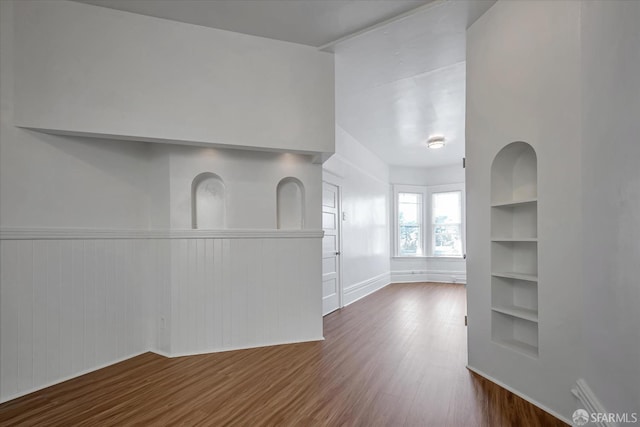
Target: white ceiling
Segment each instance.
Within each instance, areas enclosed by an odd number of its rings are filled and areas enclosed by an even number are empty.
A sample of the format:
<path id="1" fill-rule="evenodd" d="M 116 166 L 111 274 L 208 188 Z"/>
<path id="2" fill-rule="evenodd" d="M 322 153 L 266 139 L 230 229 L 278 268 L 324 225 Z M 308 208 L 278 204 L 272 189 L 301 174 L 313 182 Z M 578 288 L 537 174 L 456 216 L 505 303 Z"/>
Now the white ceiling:
<path id="1" fill-rule="evenodd" d="M 416 13 L 335 46 L 336 64 L 336 121 L 339 126 L 391 165 L 426 167 L 460 164 L 464 156 L 466 28 L 491 6 L 495 1 L 472 0 L 436 2 Z M 439 150 L 427 150 L 425 141 L 432 135 L 445 135 L 447 145 Z"/>
<path id="2" fill-rule="evenodd" d="M 391 165 L 429 167 L 458 164 L 464 155 L 466 28 L 487 10 L 496 0 L 187 0 L 75 0 L 87 3 L 152 16 L 319 47 L 343 38 L 340 42 L 329 47 L 336 54 L 336 123 L 340 127 Z M 426 150 L 425 145 L 426 138 L 437 134 L 445 135 L 447 145 L 438 150 Z"/>
<path id="3" fill-rule="evenodd" d="M 433 0 L 75 0 L 81 2 L 150 16 L 253 35 L 319 47 L 343 37 L 398 15 L 427 3 Z"/>

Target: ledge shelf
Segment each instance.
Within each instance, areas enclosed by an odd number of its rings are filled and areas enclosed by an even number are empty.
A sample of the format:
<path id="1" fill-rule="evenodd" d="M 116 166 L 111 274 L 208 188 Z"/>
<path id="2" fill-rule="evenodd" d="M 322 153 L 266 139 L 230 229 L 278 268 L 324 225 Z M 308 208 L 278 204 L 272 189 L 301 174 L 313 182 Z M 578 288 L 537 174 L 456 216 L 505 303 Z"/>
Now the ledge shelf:
<path id="1" fill-rule="evenodd" d="M 514 279 L 524 281 L 537 283 L 538 279 L 537 275 L 513 272 L 492 272 L 492 277 L 500 277 L 510 279 Z"/>
<path id="2" fill-rule="evenodd" d="M 528 344 L 514 339 L 493 339 L 494 343 L 501 345 L 508 348 L 535 358 L 539 357 L 538 356 L 538 347 L 533 345 Z"/>
<path id="3" fill-rule="evenodd" d="M 538 322 L 537 310 L 529 309 L 513 306 L 509 306 L 501 307 L 495 306 L 491 307 L 492 311 L 501 313 L 510 316 L 536 323 Z"/>
<path id="4" fill-rule="evenodd" d="M 491 207 L 512 207 L 533 203 L 537 203 L 537 198 L 529 198 L 531 199 L 526 199 L 510 201 L 506 201 L 493 203 L 492 202 Z"/>

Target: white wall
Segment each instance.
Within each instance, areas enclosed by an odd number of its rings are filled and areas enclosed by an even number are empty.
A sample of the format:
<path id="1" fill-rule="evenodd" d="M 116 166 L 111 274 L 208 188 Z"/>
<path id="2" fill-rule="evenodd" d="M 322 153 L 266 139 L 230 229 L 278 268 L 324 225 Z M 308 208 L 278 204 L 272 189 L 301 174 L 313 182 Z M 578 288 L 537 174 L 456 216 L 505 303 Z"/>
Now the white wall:
<path id="1" fill-rule="evenodd" d="M 151 346 L 150 312 L 151 308 L 146 285 L 156 280 L 154 269 L 148 269 L 149 247 L 144 240 L 130 239 L 41 239 L 7 240 L 3 238 L 0 243 L 0 398 L 1 402 L 147 351 Z"/>
<path id="2" fill-rule="evenodd" d="M 341 128 L 337 125 L 336 136 L 336 154 L 323 164 L 323 179 L 341 186 L 342 196 L 342 209 L 346 216 L 342 223 L 342 275 L 344 294 L 344 304 L 348 304 L 390 283 L 389 220 L 389 170 L 387 165 Z"/>
<path id="3" fill-rule="evenodd" d="M 334 152 L 334 128 L 333 55 L 311 47 L 166 20 L 73 2 L 21 0 L 15 3 L 17 55 L 15 59 L 17 105 L 15 121 L 19 126 L 131 138 L 223 144 L 234 146 L 330 153 Z"/>
<path id="4" fill-rule="evenodd" d="M 582 75 L 583 118 L 582 123 L 583 147 L 581 162 L 584 176 L 582 192 L 583 225 L 583 318 L 584 326 L 583 377 L 607 410 L 613 412 L 640 412 L 640 289 L 638 285 L 640 276 L 640 170 L 637 165 L 640 158 L 640 120 L 640 6 L 638 2 L 599 1 L 581 3 Z"/>
<path id="5" fill-rule="evenodd" d="M 40 134 L 14 127 L 14 75 L 13 65 L 16 54 L 14 50 L 13 35 L 14 22 L 12 18 L 13 2 L 3 1 L 0 26 L 0 142 L 0 226 L 65 227 L 114 227 L 138 229 L 147 227 L 146 165 L 147 145 L 142 143 L 129 143 L 81 138 L 70 138 Z"/>
<path id="6" fill-rule="evenodd" d="M 422 185 L 430 186 L 460 183 L 465 183 L 465 170 L 462 166 L 462 158 L 459 164 L 428 168 L 405 167 L 399 166 L 390 166 L 389 176 L 391 184 Z"/>
<path id="7" fill-rule="evenodd" d="M 209 238 L 177 238 L 170 241 L 170 258 L 164 261 L 170 263 L 170 304 L 157 311 L 158 347 L 164 354 L 176 356 L 322 339 L 321 286 L 320 261 L 321 257 L 320 232 L 313 235 L 303 235 L 299 232 L 277 233 L 260 233 L 240 238 L 213 237 Z M 168 290 L 164 286 L 159 292 Z"/>
<path id="8" fill-rule="evenodd" d="M 393 257 L 394 245 L 393 239 L 391 245 L 391 273 L 393 282 L 421 282 L 426 281 L 443 282 L 466 283 L 466 261 L 462 259 L 426 257 L 407 257 L 401 258 Z M 465 179 L 464 169 L 461 160 L 460 164 L 431 168 L 423 168 L 390 166 L 389 180 L 392 185 L 397 184 L 424 186 L 432 186 L 464 183 Z M 391 222 L 390 227 L 391 239 L 395 238 L 395 230 L 393 230 L 393 218 L 390 218 Z M 390 198 L 390 209 L 393 213 L 393 194 Z"/>
<path id="9" fill-rule="evenodd" d="M 580 144 L 580 2 L 500 1 L 493 6 L 467 30 L 467 121 L 466 126 L 467 256 L 468 289 L 469 349 L 468 366 L 502 383 L 567 421 L 576 408 L 571 389 L 580 374 L 582 299 L 582 224 Z M 539 355 L 536 359 L 501 346 L 491 341 L 490 230 L 490 171 L 493 158 L 502 147 L 513 141 L 526 141 L 536 150 L 538 161 L 538 277 Z"/>
<path id="10" fill-rule="evenodd" d="M 226 228 L 263 229 L 277 229 L 276 191 L 278 183 L 285 177 L 294 177 L 300 180 L 304 186 L 305 194 L 305 229 L 320 229 L 321 165 L 312 163 L 310 156 L 286 153 L 257 152 L 211 148 L 202 148 L 168 145 L 156 147 L 167 152 L 170 159 L 170 220 L 171 228 L 182 229 L 191 229 L 191 187 L 193 179 L 202 172 L 213 172 L 225 182 L 226 200 Z"/>
<path id="11" fill-rule="evenodd" d="M 322 338 L 320 255 L 321 240 L 320 225 L 321 167 L 307 155 L 200 148 L 44 134 L 16 127 L 14 93 L 31 101 L 56 102 L 39 112 L 78 128 L 127 126 L 153 136 L 156 129 L 166 137 L 171 125 L 204 128 L 183 105 L 168 103 L 159 108 L 152 92 L 166 101 L 185 101 L 175 94 L 207 94 L 200 88 L 185 87 L 197 80 L 168 78 L 176 69 L 156 63 L 165 47 L 174 58 L 188 61 L 192 38 L 208 30 L 71 2 L 0 2 L 0 402 L 151 349 L 169 355 L 194 353 Z M 235 58 L 224 63 L 228 74 L 264 68 L 279 73 L 289 70 L 264 91 L 244 92 L 243 103 L 255 96 L 256 116 L 263 97 L 282 89 L 284 98 L 268 101 L 269 113 L 282 119 L 272 127 L 256 130 L 253 123 L 228 122 L 223 131 L 244 137 L 260 134 L 259 142 L 285 151 L 299 126 L 306 126 L 303 150 L 333 149 L 333 112 L 326 128 L 323 117 L 329 95 L 319 95 L 317 104 L 306 99 L 334 78 L 324 54 L 300 46 L 227 33 L 214 43 Z M 204 170 L 220 174 L 229 186 L 230 227 L 261 229 L 202 233 L 191 229 L 190 195 L 192 178 Z M 276 187 L 281 177 L 296 176 L 306 185 L 306 230 L 276 231 Z M 195 68 L 203 80 L 208 73 L 195 58 L 193 64 L 173 62 L 185 72 Z M 210 80 L 207 89 L 223 91 L 234 86 L 228 80 Z M 176 106 L 182 121 L 161 116 Z M 145 54 L 122 58 L 141 46 L 145 43 Z M 111 29 L 133 38 L 109 37 Z M 14 31 L 19 26 L 18 36 L 31 40 L 15 43 Z M 102 70 L 90 64 L 117 63 Z M 131 82 L 131 88 L 116 87 L 119 81 Z M 23 78 L 16 86 L 14 65 Z M 316 71 L 298 76 L 306 67 L 316 67 Z M 241 49 L 234 43 L 238 40 L 253 48 Z M 79 79 L 75 72 L 87 72 L 87 80 Z M 120 53 L 110 57 L 106 44 Z M 48 73 L 32 70 L 32 66 L 48 68 Z M 23 86 L 27 80 L 42 92 Z M 312 121 L 298 120 L 297 112 Z"/>
<path id="12" fill-rule="evenodd" d="M 321 165 L 312 163 L 311 157 L 306 155 L 164 145 L 156 145 L 154 150 L 167 180 L 169 223 L 172 230 L 191 229 L 191 192 L 193 178 L 204 172 L 212 172 L 224 180 L 226 197 L 226 232 L 209 236 L 205 230 L 187 233 L 187 238 L 172 239 L 164 249 L 168 254 L 166 270 L 170 281 L 155 288 L 161 299 L 155 317 L 157 332 L 157 348 L 165 354 L 189 354 L 317 339 L 322 339 L 320 254 L 321 180 Z M 296 177 L 305 187 L 305 229 L 318 235 L 313 236 L 299 232 L 277 232 L 277 184 L 285 177 Z M 167 199 L 159 197 L 160 211 Z"/>

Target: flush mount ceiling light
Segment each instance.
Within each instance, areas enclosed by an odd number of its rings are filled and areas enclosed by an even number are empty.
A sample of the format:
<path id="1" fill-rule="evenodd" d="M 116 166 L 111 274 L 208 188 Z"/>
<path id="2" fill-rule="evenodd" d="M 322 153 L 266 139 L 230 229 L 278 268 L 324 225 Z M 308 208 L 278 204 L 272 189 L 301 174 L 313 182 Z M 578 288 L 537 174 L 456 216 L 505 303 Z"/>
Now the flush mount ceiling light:
<path id="1" fill-rule="evenodd" d="M 445 144 L 445 140 L 444 136 L 431 136 L 427 141 L 427 147 L 431 149 L 435 149 L 444 147 Z"/>

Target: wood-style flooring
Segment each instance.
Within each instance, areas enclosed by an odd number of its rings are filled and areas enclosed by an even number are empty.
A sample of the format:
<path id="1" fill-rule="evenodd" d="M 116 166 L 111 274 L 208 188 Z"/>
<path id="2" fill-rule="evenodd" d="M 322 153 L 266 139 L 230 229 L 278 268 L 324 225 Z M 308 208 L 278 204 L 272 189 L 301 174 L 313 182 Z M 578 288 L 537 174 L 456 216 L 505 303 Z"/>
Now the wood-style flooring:
<path id="1" fill-rule="evenodd" d="M 0 405 L 0 426 L 125 426 L 129 425 L 182 426 L 484 426 L 553 427 L 565 424 L 516 396 L 466 369 L 465 289 L 463 285 L 416 283 L 391 285 L 343 309 L 326 316 L 324 320 L 325 341 L 296 344 L 169 359 L 151 352 Z"/>

